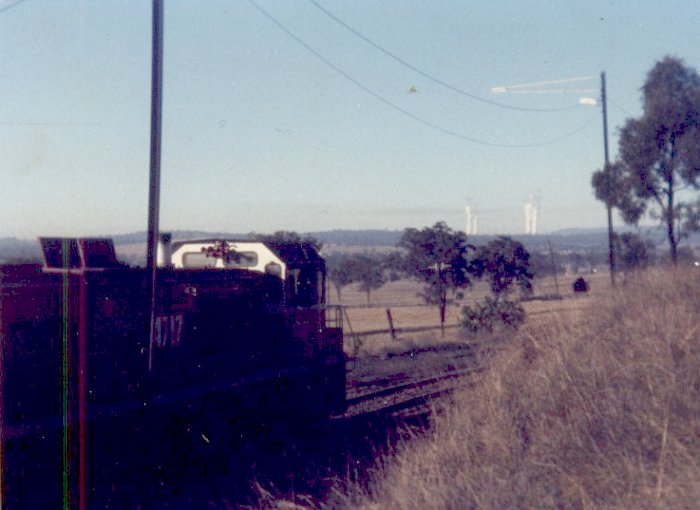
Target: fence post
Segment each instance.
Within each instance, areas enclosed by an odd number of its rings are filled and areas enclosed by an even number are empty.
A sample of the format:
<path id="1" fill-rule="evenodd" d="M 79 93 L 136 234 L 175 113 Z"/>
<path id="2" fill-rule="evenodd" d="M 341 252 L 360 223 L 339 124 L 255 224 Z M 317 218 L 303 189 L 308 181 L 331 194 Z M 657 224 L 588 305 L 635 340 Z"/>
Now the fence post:
<path id="1" fill-rule="evenodd" d="M 356 369 L 357 359 L 358 355 L 362 345 L 362 341 L 359 336 L 355 334 L 352 328 L 349 317 L 346 310 L 345 306 L 340 305 L 341 312 L 341 316 L 344 315 L 349 329 L 354 341 L 353 344 L 353 369 Z"/>
<path id="2" fill-rule="evenodd" d="M 392 340 L 396 340 L 396 333 L 391 313 L 391 310 L 387 307 L 386 312 L 387 316 L 391 333 L 391 336 Z"/>

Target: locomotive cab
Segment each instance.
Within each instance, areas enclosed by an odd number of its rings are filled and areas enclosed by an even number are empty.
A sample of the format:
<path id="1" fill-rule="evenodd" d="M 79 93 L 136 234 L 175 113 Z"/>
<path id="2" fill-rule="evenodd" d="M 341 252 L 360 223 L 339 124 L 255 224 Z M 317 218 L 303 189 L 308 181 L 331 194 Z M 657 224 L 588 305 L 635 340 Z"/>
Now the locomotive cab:
<path id="1" fill-rule="evenodd" d="M 219 239 L 207 239 L 170 242 L 166 233 L 158 248 L 158 265 L 176 270 L 199 269 L 237 269 L 273 275 L 281 279 L 285 288 L 284 301 L 288 307 L 305 308 L 316 308 L 325 306 L 325 262 L 308 243 L 269 243 L 258 241 L 243 241 Z"/>
<path id="2" fill-rule="evenodd" d="M 342 317 L 339 307 L 326 307 L 326 274 L 325 261 L 309 243 L 278 243 L 258 241 L 221 239 L 203 239 L 170 242 L 169 234 L 164 234 L 159 245 L 158 266 L 171 268 L 174 273 L 203 268 L 227 271 L 242 271 L 269 275 L 279 278 L 282 284 L 281 315 L 284 319 L 289 345 L 294 345 L 294 352 L 286 354 L 292 357 L 300 356 L 322 373 L 321 380 L 313 383 L 328 387 L 328 402 L 318 405 L 319 409 L 330 409 L 332 413 L 342 413 L 345 408 L 345 360 L 343 349 Z"/>

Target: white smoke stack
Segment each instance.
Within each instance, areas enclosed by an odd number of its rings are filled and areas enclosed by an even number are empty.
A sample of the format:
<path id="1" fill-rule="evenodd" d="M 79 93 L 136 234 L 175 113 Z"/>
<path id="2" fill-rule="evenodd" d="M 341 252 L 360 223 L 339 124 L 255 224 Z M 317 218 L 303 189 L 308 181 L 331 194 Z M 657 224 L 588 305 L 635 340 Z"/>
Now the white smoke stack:
<path id="1" fill-rule="evenodd" d="M 475 212 L 471 206 L 465 206 L 465 213 L 466 217 L 465 228 L 465 232 L 468 236 L 477 234 L 477 216 Z"/>
<path id="2" fill-rule="evenodd" d="M 529 235 L 535 235 L 537 232 L 537 204 L 534 198 L 531 196 L 524 206 L 525 218 L 525 233 Z"/>
<path id="3" fill-rule="evenodd" d="M 530 234 L 531 214 L 531 206 L 530 202 L 526 202 L 524 206 L 525 226 L 525 234 Z"/>

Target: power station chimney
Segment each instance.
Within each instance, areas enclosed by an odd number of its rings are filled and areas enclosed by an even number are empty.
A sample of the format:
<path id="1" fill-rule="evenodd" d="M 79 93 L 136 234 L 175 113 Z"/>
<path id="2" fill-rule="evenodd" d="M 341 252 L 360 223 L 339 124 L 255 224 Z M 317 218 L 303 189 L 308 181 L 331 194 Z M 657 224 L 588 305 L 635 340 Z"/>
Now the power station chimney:
<path id="1" fill-rule="evenodd" d="M 525 233 L 529 235 L 535 235 L 537 232 L 537 217 L 538 213 L 536 200 L 531 196 L 525 204 L 524 208 L 525 216 Z"/>
<path id="2" fill-rule="evenodd" d="M 465 213 L 466 217 L 465 228 L 465 232 L 468 236 L 477 234 L 477 216 L 475 212 L 471 206 L 465 206 Z"/>

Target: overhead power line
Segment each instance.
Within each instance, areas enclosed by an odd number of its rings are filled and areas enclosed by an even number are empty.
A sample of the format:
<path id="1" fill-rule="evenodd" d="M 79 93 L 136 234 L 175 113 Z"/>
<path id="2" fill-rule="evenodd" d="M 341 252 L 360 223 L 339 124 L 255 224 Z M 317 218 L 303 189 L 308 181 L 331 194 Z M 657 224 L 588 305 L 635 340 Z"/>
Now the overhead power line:
<path id="1" fill-rule="evenodd" d="M 101 125 L 101 123 L 93 122 L 60 122 L 24 121 L 4 121 L 0 120 L 0 126 L 96 126 Z"/>
<path id="2" fill-rule="evenodd" d="M 634 116 L 628 111 L 610 98 L 609 96 L 608 98 L 608 102 L 612 104 L 614 106 L 620 111 L 630 117 Z"/>
<path id="3" fill-rule="evenodd" d="M 8 5 L 2 6 L 0 6 L 0 13 L 2 13 L 11 9 L 28 0 L 16 0 Z"/>
<path id="4" fill-rule="evenodd" d="M 291 31 L 268 12 L 260 6 L 253 0 L 248 0 L 250 4 L 254 7 L 273 23 L 281 30 L 324 63 L 346 79 L 373 97 L 391 108 L 396 110 L 415 121 L 433 129 L 465 141 L 481 145 L 499 148 L 533 148 L 552 144 L 563 140 L 578 133 L 588 126 L 597 116 L 597 114 L 593 116 L 584 123 L 574 130 L 556 138 L 536 143 L 522 144 L 507 144 L 491 142 L 466 136 L 441 126 L 416 115 L 395 104 L 383 97 L 348 74 L 323 56 Z"/>
<path id="5" fill-rule="evenodd" d="M 522 90 L 509 90 L 508 92 L 512 94 L 551 94 L 574 93 L 587 93 L 594 92 L 596 89 L 584 88 L 560 88 L 562 89 Z"/>
<path id="6" fill-rule="evenodd" d="M 513 110 L 531 112 L 560 112 L 578 108 L 576 104 L 568 107 L 558 108 L 532 108 L 515 106 L 499 102 L 473 94 L 448 83 L 424 71 L 408 62 L 376 43 L 360 32 L 346 23 L 322 6 L 315 0 L 307 0 L 314 6 L 337 23 L 381 52 L 396 61 L 427 79 L 457 93 L 473 100 L 494 106 Z"/>

